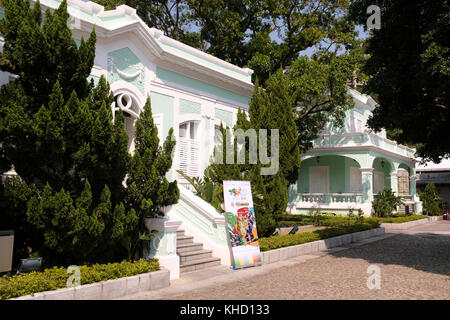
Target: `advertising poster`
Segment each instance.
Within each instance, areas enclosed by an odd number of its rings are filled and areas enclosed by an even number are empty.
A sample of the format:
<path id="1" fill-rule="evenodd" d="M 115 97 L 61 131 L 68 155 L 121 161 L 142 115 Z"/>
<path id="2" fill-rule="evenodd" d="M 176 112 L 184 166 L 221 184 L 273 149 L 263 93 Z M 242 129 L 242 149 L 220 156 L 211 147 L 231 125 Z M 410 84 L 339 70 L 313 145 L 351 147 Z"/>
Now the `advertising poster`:
<path id="1" fill-rule="evenodd" d="M 224 197 L 224 202 L 228 227 L 232 247 L 233 261 L 234 259 L 233 269 L 256 265 L 261 263 L 261 258 L 254 210 L 250 182 L 248 181 L 223 181 Z"/>

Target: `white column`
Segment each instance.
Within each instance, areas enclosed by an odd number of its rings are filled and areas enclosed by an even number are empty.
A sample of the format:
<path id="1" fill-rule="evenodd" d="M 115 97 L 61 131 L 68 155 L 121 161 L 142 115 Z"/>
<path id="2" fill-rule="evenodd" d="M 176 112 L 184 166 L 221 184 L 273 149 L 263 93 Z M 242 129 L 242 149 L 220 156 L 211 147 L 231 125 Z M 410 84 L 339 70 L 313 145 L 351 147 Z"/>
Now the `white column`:
<path id="1" fill-rule="evenodd" d="M 391 173 L 390 178 L 391 190 L 396 194 L 394 195 L 398 196 L 398 176 L 397 172 L 393 172 L 394 173 Z"/>
<path id="2" fill-rule="evenodd" d="M 364 211 L 365 215 L 370 215 L 371 213 L 372 206 L 371 202 L 373 201 L 373 168 L 360 168 L 360 169 L 362 176 L 362 183 L 363 203 L 362 210 Z"/>
<path id="3" fill-rule="evenodd" d="M 150 242 L 149 255 L 150 258 L 158 258 L 160 265 L 164 267 L 170 271 L 170 280 L 178 279 L 180 274 L 180 259 L 176 252 L 177 243 L 176 242 L 177 237 L 176 232 L 182 222 L 171 220 L 167 216 L 162 218 L 149 218 L 144 220 L 145 225 L 149 231 L 155 230 L 159 232 L 154 236 L 152 238 Z"/>

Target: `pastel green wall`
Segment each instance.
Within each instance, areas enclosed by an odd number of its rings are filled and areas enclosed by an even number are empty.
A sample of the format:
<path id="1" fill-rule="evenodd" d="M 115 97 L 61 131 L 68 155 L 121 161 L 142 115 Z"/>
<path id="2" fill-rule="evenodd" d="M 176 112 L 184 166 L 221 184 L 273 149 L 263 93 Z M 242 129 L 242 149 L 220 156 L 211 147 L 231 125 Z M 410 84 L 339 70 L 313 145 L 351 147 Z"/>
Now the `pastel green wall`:
<path id="1" fill-rule="evenodd" d="M 391 184 L 390 179 L 388 179 L 393 171 L 394 170 L 391 165 L 386 159 L 380 158 L 376 158 L 374 161 L 373 165 L 374 171 L 380 171 L 384 172 L 385 178 L 385 187 L 390 188 L 391 188 Z M 384 164 L 382 167 L 382 162 L 384 159 Z"/>
<path id="2" fill-rule="evenodd" d="M 179 104 L 179 114 L 201 114 L 201 105 L 202 104 L 191 101 L 183 99 L 180 99 Z"/>
<path id="3" fill-rule="evenodd" d="M 144 85 L 145 78 L 144 65 L 139 59 L 127 46 L 109 53 L 108 56 L 108 82 L 111 84 L 119 80 L 123 80 L 132 84 L 140 90 L 142 94 L 144 94 L 145 84 Z M 121 72 L 127 75 L 126 77 L 122 77 L 117 71 L 116 68 Z M 127 78 L 132 75 L 136 75 L 135 77 Z"/>
<path id="4" fill-rule="evenodd" d="M 163 140 L 167 137 L 169 129 L 174 127 L 174 97 L 154 92 L 151 92 L 150 96 L 151 100 L 152 113 L 153 115 L 158 114 L 163 114 Z M 170 181 L 173 179 L 172 171 L 169 171 L 166 176 Z"/>
<path id="5" fill-rule="evenodd" d="M 151 92 L 150 96 L 151 98 L 151 106 L 153 115 L 158 114 L 163 114 L 163 138 L 167 137 L 169 129 L 174 127 L 174 97 L 154 92 Z"/>
<path id="6" fill-rule="evenodd" d="M 248 105 L 250 98 L 219 87 L 209 84 L 205 82 L 182 75 L 178 73 L 167 70 L 163 68 L 157 67 L 156 73 L 159 78 L 164 81 L 168 81 L 182 86 L 214 95 L 218 97 L 233 101 L 242 104 Z"/>
<path id="7" fill-rule="evenodd" d="M 302 161 L 299 171 L 299 176 L 297 186 L 297 193 L 309 193 L 309 168 L 312 166 L 329 166 L 329 193 L 346 193 L 350 192 L 350 166 L 359 167 L 359 165 L 352 159 L 341 156 L 321 156 L 318 164 L 315 157 Z"/>
<path id="8" fill-rule="evenodd" d="M 224 121 L 230 128 L 233 127 L 233 114 L 232 112 L 216 108 L 215 109 L 215 117 L 220 120 Z"/>

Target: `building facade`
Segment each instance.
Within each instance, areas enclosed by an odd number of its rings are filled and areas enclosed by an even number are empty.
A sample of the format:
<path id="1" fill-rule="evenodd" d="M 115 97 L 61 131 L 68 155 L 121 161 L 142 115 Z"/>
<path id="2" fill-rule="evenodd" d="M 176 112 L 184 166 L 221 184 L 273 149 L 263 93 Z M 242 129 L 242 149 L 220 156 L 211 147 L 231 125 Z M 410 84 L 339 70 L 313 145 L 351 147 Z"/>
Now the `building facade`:
<path id="1" fill-rule="evenodd" d="M 183 265 L 177 245 L 177 228 L 182 229 L 187 237 L 193 239 L 195 248 L 199 243 L 224 265 L 230 265 L 231 259 L 225 217 L 211 206 L 188 190 L 187 183 L 176 171 L 181 170 L 191 177 L 201 177 L 208 164 L 218 138 L 216 134 L 220 125 L 232 127 L 235 123 L 238 109 L 247 110 L 253 91 L 252 70 L 238 67 L 165 36 L 162 31 L 147 26 L 138 16 L 135 9 L 123 5 L 106 12 L 103 7 L 92 2 L 79 0 L 68 0 L 68 10 L 71 17 L 70 23 L 74 39 L 79 43 L 82 37 L 86 40 L 94 27 L 97 35 L 96 56 L 90 77 L 97 83 L 102 75 L 108 81 L 115 96 L 115 101 L 111 107 L 113 112 L 124 112 L 126 116 L 125 127 L 129 137 L 129 152 L 134 152 L 133 138 L 136 120 L 149 97 L 151 102 L 154 121 L 158 128 L 161 144 L 172 127 L 177 143 L 172 166 L 167 179 L 179 181 L 180 201 L 165 211 L 168 221 L 157 222 L 157 228 L 161 228 L 161 236 L 150 250 L 160 259 L 160 263 L 170 269 L 172 278 L 177 278 L 181 268 L 203 265 L 207 266 L 212 260 L 198 259 L 196 264 Z M 422 212 L 415 190 L 415 163 L 413 150 L 386 139 L 385 133 L 377 134 L 369 132 L 365 126 L 366 120 L 375 106 L 374 100 L 350 89 L 355 101 L 355 108 L 348 112 L 345 128 L 339 129 L 328 126 L 323 134 L 314 143 L 314 149 L 303 155 L 297 184 L 289 188 L 289 213 L 309 213 L 318 208 L 328 211 L 348 212 L 350 208 L 363 209 L 366 214 L 370 214 L 372 197 L 385 186 L 402 195 L 416 213 Z M 42 9 L 54 10 L 61 4 L 62 0 L 40 0 Z M 0 72 L 0 85 L 14 79 L 14 75 Z M 206 253 L 200 250 L 196 254 L 203 257 Z"/>
<path id="2" fill-rule="evenodd" d="M 415 150 L 398 144 L 386 138 L 386 133 L 383 131 L 377 134 L 369 130 L 366 126 L 367 119 L 376 105 L 375 101 L 369 96 L 361 94 L 357 90 L 349 89 L 355 104 L 354 108 L 347 111 L 344 128 L 337 128 L 327 125 L 319 138 L 314 141 L 312 149 L 303 155 L 297 184 L 290 187 L 289 192 L 289 213 L 311 213 L 317 210 L 345 214 L 352 210 L 362 209 L 367 216 L 373 212 L 371 204 L 375 195 L 386 187 L 392 189 L 397 195 L 401 196 L 405 204 L 400 210 L 404 210 L 409 213 L 421 213 L 422 209 L 421 202 L 416 194 L 415 169 Z"/>

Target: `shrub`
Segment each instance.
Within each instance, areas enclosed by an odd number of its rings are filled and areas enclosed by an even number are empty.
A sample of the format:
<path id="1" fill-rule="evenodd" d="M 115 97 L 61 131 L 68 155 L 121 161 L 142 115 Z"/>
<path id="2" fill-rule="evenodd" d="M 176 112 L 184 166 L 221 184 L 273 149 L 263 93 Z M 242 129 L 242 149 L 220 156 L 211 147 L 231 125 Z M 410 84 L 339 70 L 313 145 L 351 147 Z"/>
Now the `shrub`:
<path id="1" fill-rule="evenodd" d="M 427 217 L 423 215 L 410 215 L 412 216 L 396 217 L 385 218 L 379 217 L 374 217 L 366 218 L 365 220 L 367 221 L 371 221 L 381 223 L 401 223 L 413 221 L 423 219 Z"/>
<path id="2" fill-rule="evenodd" d="M 300 244 L 328 238 L 361 231 L 367 230 L 378 227 L 379 223 L 375 221 L 368 221 L 362 224 L 356 224 L 331 228 L 329 228 L 322 230 L 317 230 L 313 232 L 305 232 L 292 235 L 285 235 L 273 236 L 266 238 L 261 238 L 259 242 L 261 251 L 266 251 L 279 248 L 296 245 Z"/>
<path id="3" fill-rule="evenodd" d="M 440 198 L 437 195 L 435 191 L 435 187 L 434 183 L 430 183 L 426 185 L 424 192 L 420 193 L 419 197 L 423 203 L 423 210 L 424 214 L 432 216 L 436 216 L 440 215 L 439 202 Z"/>
<path id="4" fill-rule="evenodd" d="M 397 206 L 403 203 L 400 197 L 395 196 L 391 189 L 385 188 L 381 192 L 376 195 L 374 201 L 372 201 L 372 206 L 375 212 L 376 217 L 387 217 L 391 216 L 393 211 L 396 210 Z"/>
<path id="5" fill-rule="evenodd" d="M 66 268 L 62 267 L 53 267 L 40 272 L 33 272 L 25 274 L 16 275 L 9 278 L 6 276 L 0 277 L 0 299 L 8 299 L 40 292 L 65 288 L 69 275 Z M 133 262 L 124 261 L 119 263 L 97 264 L 90 266 L 80 266 L 81 285 L 135 275 L 159 270 L 159 263 L 157 259 L 146 260 L 143 259 Z"/>

